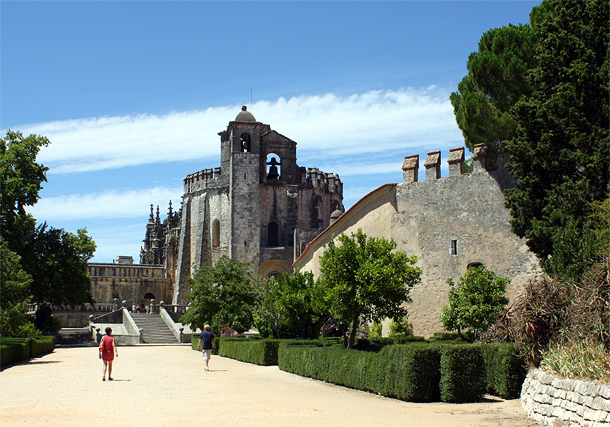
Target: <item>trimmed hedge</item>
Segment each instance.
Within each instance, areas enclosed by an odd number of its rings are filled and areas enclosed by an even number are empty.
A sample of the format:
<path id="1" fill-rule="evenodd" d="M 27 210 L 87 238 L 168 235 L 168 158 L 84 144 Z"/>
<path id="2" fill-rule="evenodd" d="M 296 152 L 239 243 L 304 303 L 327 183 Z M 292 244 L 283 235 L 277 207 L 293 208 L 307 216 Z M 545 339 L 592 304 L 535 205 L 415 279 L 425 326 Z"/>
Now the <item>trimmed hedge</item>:
<path id="1" fill-rule="evenodd" d="M 396 345 L 385 348 L 379 353 L 374 365 L 373 371 L 375 387 L 372 391 L 385 396 L 392 397 L 402 400 L 416 402 L 424 402 L 437 401 L 439 396 L 439 386 L 441 347 L 429 345 L 424 346 L 402 345 Z"/>
<path id="2" fill-rule="evenodd" d="M 524 358 L 520 354 L 518 347 L 514 344 L 506 343 L 494 343 L 481 346 L 482 352 L 485 362 L 486 385 L 488 393 L 497 395 L 505 399 L 514 399 L 519 397 L 523 383 L 527 374 L 527 369 Z"/>
<path id="3" fill-rule="evenodd" d="M 235 338 L 227 338 L 223 340 L 222 346 L 218 351 L 220 356 L 236 359 L 241 361 L 265 366 L 278 365 L 278 348 L 280 344 L 280 340 L 251 340 Z"/>
<path id="4" fill-rule="evenodd" d="M 278 365 L 281 370 L 348 387 L 372 392 L 382 395 L 409 401 L 432 401 L 438 398 L 438 380 L 440 368 L 440 349 L 435 346 L 386 346 L 380 353 L 362 352 L 333 347 L 299 346 L 286 342 L 280 346 L 278 361 Z"/>
<path id="5" fill-rule="evenodd" d="M 480 345 L 476 345 L 464 346 L 456 345 L 454 346 L 443 346 L 441 356 L 441 363 L 440 396 L 442 401 L 452 403 L 474 402 L 479 400 L 485 392 L 486 388 L 485 363 Z"/>
<path id="6" fill-rule="evenodd" d="M 381 351 L 385 347 L 391 345 L 407 344 L 417 342 L 426 342 L 426 339 L 424 337 L 416 336 L 406 336 L 402 337 L 394 337 L 372 338 L 366 338 L 358 339 L 353 348 L 360 351 L 370 351 L 377 352 Z"/>
<path id="7" fill-rule="evenodd" d="M 385 346 L 379 353 L 358 351 L 329 347 L 322 348 L 285 342 L 280 346 L 278 364 L 281 370 L 312 378 L 407 401 L 420 402 L 441 401 L 454 403 L 478 401 L 486 391 L 485 361 L 482 351 L 482 346 L 476 345 L 461 346 L 445 345 L 441 346 L 425 344 Z M 520 389 L 521 383 L 514 383 L 511 387 Z"/>
<path id="8" fill-rule="evenodd" d="M 407 401 L 420 402 L 440 401 L 457 403 L 478 401 L 486 391 L 508 399 L 518 397 L 526 373 L 525 366 L 516 346 L 511 344 L 456 345 L 451 341 L 426 342 L 416 338 L 406 345 L 391 345 L 391 340 L 368 340 L 360 347 L 370 349 L 376 345 L 382 346 L 380 352 L 347 350 L 342 347 L 342 339 L 298 340 L 252 340 L 244 338 L 223 338 L 216 341 L 217 349 L 221 346 L 220 355 L 259 365 L 278 365 L 281 370 L 299 375 Z M 197 349 L 198 337 L 193 337 L 192 348 Z"/>
<path id="9" fill-rule="evenodd" d="M 18 338 L 0 337 L 0 366 L 4 366 L 10 364 L 15 363 L 43 354 L 49 353 L 54 350 L 55 342 L 55 337 L 51 336 L 41 336 L 43 337 L 29 338 Z"/>
<path id="10" fill-rule="evenodd" d="M 438 332 L 433 334 L 433 336 L 429 338 L 429 342 L 436 341 L 442 341 L 458 343 L 468 343 L 472 342 L 473 338 L 473 334 L 469 332 L 463 332 L 462 334 L 467 340 L 460 338 L 457 332 Z"/>
<path id="11" fill-rule="evenodd" d="M 393 338 L 394 342 L 394 344 L 398 345 L 401 344 L 405 344 L 417 342 L 426 342 L 426 339 L 421 336 L 417 336 L 412 335 L 408 336 L 400 337 L 395 337 Z"/>
<path id="12" fill-rule="evenodd" d="M 30 345 L 29 341 L 23 340 L 19 342 L 7 342 L 4 340 L 2 340 L 0 346 L 0 366 L 3 366 L 19 362 L 26 359 L 30 358 Z"/>

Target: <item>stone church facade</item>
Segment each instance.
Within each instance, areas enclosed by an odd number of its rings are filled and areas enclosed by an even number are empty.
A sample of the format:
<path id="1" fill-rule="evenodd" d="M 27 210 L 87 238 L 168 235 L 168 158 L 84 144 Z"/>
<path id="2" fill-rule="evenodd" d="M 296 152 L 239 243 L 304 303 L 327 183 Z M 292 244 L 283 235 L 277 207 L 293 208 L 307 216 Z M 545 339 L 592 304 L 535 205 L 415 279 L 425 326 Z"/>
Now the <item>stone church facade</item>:
<path id="1" fill-rule="evenodd" d="M 464 173 L 464 148 L 453 148 L 448 155 L 449 177 L 440 178 L 441 151 L 429 152 L 424 164 L 426 171 L 425 180 L 418 182 L 419 155 L 406 156 L 403 166 L 403 182 L 399 184 L 385 184 L 361 199 L 307 246 L 295 263 L 300 265 L 303 271 L 311 271 L 318 278 L 320 258 L 324 252 L 324 247 L 335 235 L 355 233 L 360 228 L 369 237 L 392 239 L 397 243 L 397 250 L 419 257 L 416 265 L 422 269 L 421 282 L 411 290 L 412 303 L 406 307 L 416 335 L 428 336 L 443 330 L 440 319 L 442 309 L 448 302 L 449 286 L 446 279 L 452 278 L 457 282 L 470 266 L 483 264 L 495 273 L 512 279 L 506 291 L 511 300 L 524 282 L 541 273 L 537 259 L 529 250 L 525 241 L 512 233 L 510 225 L 511 216 L 504 203 L 503 190 L 516 184 L 504 167 L 509 158 L 507 153 L 500 154 L 497 167 L 487 167 L 486 146 L 475 147 L 472 173 Z M 388 323 L 382 328 L 388 332 Z"/>
<path id="2" fill-rule="evenodd" d="M 203 265 L 211 266 L 223 255 L 251 264 L 255 272 L 265 277 L 292 271 L 292 263 L 310 241 L 329 225 L 331 214 L 337 210 L 343 210 L 342 182 L 336 174 L 322 172 L 315 168 L 306 169 L 297 164 L 296 142 L 271 129 L 269 125 L 258 122 L 244 106 L 234 121 L 230 121 L 225 131 L 219 132 L 221 149 L 220 167 L 204 170 L 188 175 L 184 180 L 184 193 L 180 210 L 175 212 L 170 204 L 167 218 L 161 222 L 159 207 L 155 219 L 152 206 L 140 259 L 141 264 L 162 265 L 173 286 L 172 304 L 187 304 L 188 278 Z"/>

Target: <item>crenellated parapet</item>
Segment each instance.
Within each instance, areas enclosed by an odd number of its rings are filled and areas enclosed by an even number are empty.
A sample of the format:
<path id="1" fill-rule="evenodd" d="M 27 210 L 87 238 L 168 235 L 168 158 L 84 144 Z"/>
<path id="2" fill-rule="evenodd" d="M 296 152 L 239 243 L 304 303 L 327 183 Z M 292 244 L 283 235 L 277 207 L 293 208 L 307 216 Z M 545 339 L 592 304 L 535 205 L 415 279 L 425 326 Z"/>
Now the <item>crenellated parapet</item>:
<path id="1" fill-rule="evenodd" d="M 221 173 L 221 167 L 217 167 L 212 169 L 213 168 L 206 169 L 187 175 L 184 181 L 185 194 L 194 191 L 209 188 L 215 187 L 219 185 L 221 180 L 223 177 Z"/>
<path id="2" fill-rule="evenodd" d="M 331 173 L 325 173 L 317 168 L 301 168 L 301 183 L 315 189 L 319 189 L 333 193 L 342 194 L 343 190 L 343 185 L 340 179 L 339 175 Z"/>
<path id="3" fill-rule="evenodd" d="M 464 146 L 450 149 L 447 162 L 449 167 L 449 177 L 455 177 L 469 174 L 464 173 L 465 167 L 465 151 Z M 487 144 L 479 144 L 474 147 L 472 157 L 473 167 L 472 174 L 487 172 L 497 172 L 498 168 L 490 169 L 487 162 L 488 152 Z M 424 164 L 426 172 L 425 180 L 436 180 L 441 178 L 441 151 L 429 151 Z M 406 184 L 418 182 L 419 158 L 419 154 L 416 154 L 405 157 L 402 168 L 403 172 L 403 182 Z M 507 161 L 508 157 L 508 151 L 500 147 L 498 154 L 498 163 L 502 168 Z"/>

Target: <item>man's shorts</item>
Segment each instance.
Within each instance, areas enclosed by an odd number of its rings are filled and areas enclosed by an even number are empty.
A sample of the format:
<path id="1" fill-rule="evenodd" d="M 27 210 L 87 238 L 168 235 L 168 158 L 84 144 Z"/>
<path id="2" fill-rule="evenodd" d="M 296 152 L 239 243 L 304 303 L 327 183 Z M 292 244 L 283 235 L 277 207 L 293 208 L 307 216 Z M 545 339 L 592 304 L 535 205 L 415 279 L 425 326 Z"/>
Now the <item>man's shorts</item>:
<path id="1" fill-rule="evenodd" d="M 211 359 L 212 351 L 212 349 L 207 349 L 209 350 L 203 349 L 205 350 L 202 350 L 204 360 L 208 360 Z"/>

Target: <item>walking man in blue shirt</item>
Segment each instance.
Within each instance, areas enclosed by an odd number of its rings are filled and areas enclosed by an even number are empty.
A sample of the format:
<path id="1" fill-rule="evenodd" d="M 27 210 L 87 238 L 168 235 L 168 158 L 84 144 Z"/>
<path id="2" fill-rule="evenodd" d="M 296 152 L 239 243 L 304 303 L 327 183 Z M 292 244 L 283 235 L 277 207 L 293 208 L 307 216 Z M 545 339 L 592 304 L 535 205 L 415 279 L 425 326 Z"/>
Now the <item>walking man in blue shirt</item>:
<path id="1" fill-rule="evenodd" d="M 209 371 L 209 363 L 213 350 L 215 350 L 214 335 L 210 330 L 210 326 L 206 324 L 200 336 L 198 344 L 198 350 L 202 349 L 203 357 L 206 364 L 205 371 Z M 203 350 L 202 347 L 202 342 L 203 344 Z"/>

